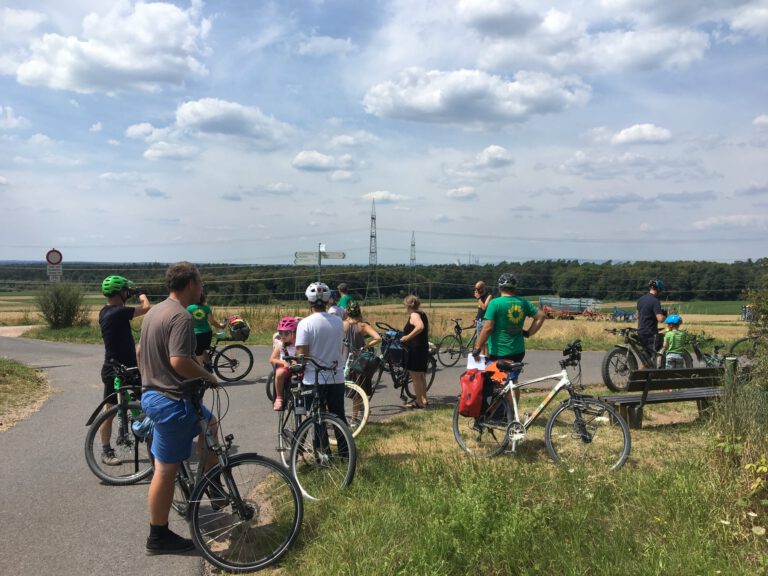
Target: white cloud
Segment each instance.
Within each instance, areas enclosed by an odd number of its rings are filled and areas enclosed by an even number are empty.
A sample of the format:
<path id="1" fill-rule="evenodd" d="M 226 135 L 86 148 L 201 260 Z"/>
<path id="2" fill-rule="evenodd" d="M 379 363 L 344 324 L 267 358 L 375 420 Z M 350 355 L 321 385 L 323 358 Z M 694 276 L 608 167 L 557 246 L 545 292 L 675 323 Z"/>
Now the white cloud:
<path id="1" fill-rule="evenodd" d="M 652 179 L 678 181 L 715 178 L 721 177 L 718 173 L 706 169 L 699 160 L 687 157 L 679 158 L 672 158 L 666 157 L 656 158 L 630 153 L 611 155 L 595 156 L 580 150 L 559 165 L 558 171 L 562 173 L 576 175 L 589 179 L 598 180 L 617 178 L 632 177 L 638 180 Z"/>
<path id="2" fill-rule="evenodd" d="M 733 18 L 731 22 L 731 27 L 733 30 L 764 38 L 768 37 L 768 3 L 763 1 L 750 6 L 747 6 L 740 10 Z"/>
<path id="3" fill-rule="evenodd" d="M 670 130 L 647 123 L 643 124 L 637 124 L 622 130 L 614 135 L 611 139 L 612 144 L 627 144 L 650 143 L 667 143 L 673 138 Z"/>
<path id="4" fill-rule="evenodd" d="M 121 144 L 120 141 L 119 141 L 115 139 L 110 139 L 106 142 L 111 146 L 118 146 Z"/>
<path id="5" fill-rule="evenodd" d="M 534 115 L 560 112 L 572 106 L 585 104 L 589 100 L 591 88 L 575 77 L 554 77 L 546 73 L 525 71 L 518 72 L 512 81 L 478 70 L 465 69 L 447 72 L 436 70 L 427 71 L 419 68 L 409 68 L 401 73 L 397 80 L 380 83 L 370 88 L 364 98 L 364 107 L 367 112 L 377 116 L 415 121 L 465 125 L 470 128 L 475 128 L 524 122 Z"/>
<path id="6" fill-rule="evenodd" d="M 408 197 L 403 195 L 393 193 L 389 191 L 375 191 L 364 194 L 361 198 L 368 200 L 373 200 L 380 204 L 390 204 L 409 199 Z"/>
<path id="7" fill-rule="evenodd" d="M 0 105 L 0 130 L 11 130 L 25 128 L 29 126 L 29 121 L 24 117 L 15 115 L 13 108 Z"/>
<path id="8" fill-rule="evenodd" d="M 449 223 L 455 221 L 455 219 L 444 214 L 438 214 L 434 216 L 433 216 L 431 220 L 436 223 L 445 224 L 445 223 Z"/>
<path id="9" fill-rule="evenodd" d="M 380 140 L 377 136 L 365 131 L 358 131 L 352 134 L 343 134 L 333 137 L 330 141 L 329 145 L 332 147 L 359 147 L 368 144 L 379 142 Z"/>
<path id="10" fill-rule="evenodd" d="M 768 228 L 768 217 L 763 215 L 751 214 L 738 214 L 734 215 L 713 216 L 705 219 L 696 221 L 691 224 L 692 228 L 696 230 L 704 230 L 728 228 L 759 228 L 763 229 Z"/>
<path id="11" fill-rule="evenodd" d="M 4 186 L 8 185 L 8 181 L 6 177 L 0 176 L 0 186 Z"/>
<path id="12" fill-rule="evenodd" d="M 336 182 L 360 182 L 360 177 L 356 172 L 345 170 L 338 170 L 333 172 L 331 176 L 331 181 Z"/>
<path id="13" fill-rule="evenodd" d="M 103 127 L 101 122 L 95 122 L 89 129 L 90 132 L 99 132 L 101 131 Z"/>
<path id="14" fill-rule="evenodd" d="M 210 135 L 233 136 L 248 139 L 253 143 L 269 149 L 276 147 L 283 142 L 287 134 L 291 132 L 292 128 L 270 116 L 265 115 L 259 108 L 213 98 L 206 98 L 201 100 L 185 102 L 177 109 L 175 126 L 179 129 Z"/>
<path id="15" fill-rule="evenodd" d="M 206 54 L 204 42 L 212 23 L 201 16 L 202 1 L 193 0 L 189 8 L 185 9 L 163 2 L 144 3 L 125 0 L 114 4 L 109 12 L 103 15 L 93 12 L 83 19 L 81 36 L 64 36 L 56 33 L 46 34 L 31 44 L 31 53 L 17 68 L 17 80 L 23 84 L 86 93 L 101 92 L 112 93 L 131 90 L 158 91 L 165 85 L 181 86 L 189 78 L 202 76 L 208 73 L 200 58 Z"/>
<path id="16" fill-rule="evenodd" d="M 51 138 L 44 134 L 36 133 L 29 138 L 28 141 L 30 144 L 38 146 L 50 146 L 54 144 L 54 142 Z"/>
<path id="17" fill-rule="evenodd" d="M 146 178 L 141 174 L 137 172 L 106 172 L 99 175 L 99 179 L 106 182 L 116 183 L 135 184 L 146 182 Z"/>
<path id="18" fill-rule="evenodd" d="M 294 158 L 291 165 L 298 170 L 308 171 L 327 172 L 341 170 L 346 170 L 354 166 L 354 161 L 350 155 L 344 155 L 336 157 L 312 150 L 313 151 L 300 151 Z"/>
<path id="19" fill-rule="evenodd" d="M 752 123 L 756 128 L 761 129 L 768 129 L 768 114 L 764 114 L 758 116 L 754 119 Z"/>
<path id="20" fill-rule="evenodd" d="M 506 169 L 514 164 L 514 160 L 509 151 L 503 147 L 496 145 L 491 145 L 480 151 L 472 160 L 465 161 L 456 166 L 444 166 L 444 172 L 450 181 L 498 181 L 506 175 Z"/>
<path id="21" fill-rule="evenodd" d="M 465 187 L 460 187 L 449 190 L 446 194 L 447 197 L 454 200 L 465 201 L 469 201 L 477 199 L 478 197 L 477 193 L 474 187 L 468 186 L 463 186 Z"/>
<path id="22" fill-rule="evenodd" d="M 144 152 L 143 156 L 149 160 L 174 160 L 178 161 L 187 160 L 197 155 L 199 151 L 196 147 L 177 143 L 171 143 L 163 141 L 159 141 L 154 143 Z"/>
<path id="23" fill-rule="evenodd" d="M 465 20 L 468 24 L 484 34 L 492 36 L 515 36 L 524 35 L 540 22 L 541 17 L 521 6 L 516 2 L 497 0 L 460 0 L 456 7 L 459 17 Z"/>
<path id="24" fill-rule="evenodd" d="M 144 123 L 135 124 L 128 127 L 125 132 L 126 137 L 133 139 L 142 139 L 146 141 L 150 141 L 153 140 L 158 130 L 152 124 L 144 122 Z"/>
<path id="25" fill-rule="evenodd" d="M 299 44 L 298 53 L 302 55 L 317 56 L 325 56 L 337 54 L 345 54 L 354 51 L 355 47 L 349 38 L 337 38 L 326 36 L 313 36 Z"/>

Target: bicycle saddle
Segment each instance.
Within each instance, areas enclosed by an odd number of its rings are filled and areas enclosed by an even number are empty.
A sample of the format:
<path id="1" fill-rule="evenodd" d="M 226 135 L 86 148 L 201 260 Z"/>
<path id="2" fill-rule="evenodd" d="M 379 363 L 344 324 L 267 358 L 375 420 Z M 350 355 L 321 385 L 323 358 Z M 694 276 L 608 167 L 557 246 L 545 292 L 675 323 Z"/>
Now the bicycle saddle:
<path id="1" fill-rule="evenodd" d="M 514 362 L 506 360 L 500 360 L 496 362 L 496 366 L 498 370 L 505 372 L 521 371 L 526 363 L 520 362 Z"/>

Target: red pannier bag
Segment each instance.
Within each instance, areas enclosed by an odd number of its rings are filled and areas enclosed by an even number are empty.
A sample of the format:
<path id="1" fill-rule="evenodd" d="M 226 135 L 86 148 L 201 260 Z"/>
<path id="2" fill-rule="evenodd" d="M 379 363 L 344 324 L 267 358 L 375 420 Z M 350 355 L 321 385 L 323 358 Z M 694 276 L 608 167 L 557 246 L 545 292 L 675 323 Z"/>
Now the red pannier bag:
<path id="1" fill-rule="evenodd" d="M 461 388 L 461 392 L 459 400 L 459 415 L 466 417 L 476 417 L 480 416 L 483 406 L 484 393 L 483 395 L 484 379 L 483 372 L 476 369 L 470 369 L 461 375 L 460 380 Z"/>

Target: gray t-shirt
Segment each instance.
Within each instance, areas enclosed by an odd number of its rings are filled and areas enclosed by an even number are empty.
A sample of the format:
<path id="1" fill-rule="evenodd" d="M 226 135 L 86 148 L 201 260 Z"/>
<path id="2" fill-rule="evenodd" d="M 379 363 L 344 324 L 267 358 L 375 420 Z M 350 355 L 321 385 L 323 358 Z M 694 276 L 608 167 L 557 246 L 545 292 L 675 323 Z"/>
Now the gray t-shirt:
<path id="1" fill-rule="evenodd" d="M 326 312 L 316 312 L 298 323 L 295 346 L 307 346 L 309 350 L 309 355 L 317 361 L 321 366 L 331 366 L 333 362 L 337 362 L 337 368 L 335 372 L 326 371 L 321 373 L 318 384 L 344 383 L 344 361 L 342 357 L 342 348 L 344 335 L 343 320 Z M 315 366 L 308 362 L 305 370 L 303 383 L 310 385 L 315 385 Z"/>
<path id="2" fill-rule="evenodd" d="M 169 298 L 149 309 L 142 323 L 141 330 L 139 366 L 144 390 L 156 390 L 175 401 L 181 399 L 181 382 L 186 379 L 174 371 L 171 365 L 171 357 L 185 357 L 194 359 L 195 355 L 196 341 L 192 316 L 178 301 Z"/>

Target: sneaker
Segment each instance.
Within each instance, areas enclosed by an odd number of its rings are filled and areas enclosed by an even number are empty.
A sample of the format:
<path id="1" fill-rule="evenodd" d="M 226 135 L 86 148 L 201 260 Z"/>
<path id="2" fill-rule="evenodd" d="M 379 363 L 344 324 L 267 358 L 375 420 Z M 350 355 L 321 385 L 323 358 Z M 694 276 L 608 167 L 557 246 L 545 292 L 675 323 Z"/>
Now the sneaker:
<path id="1" fill-rule="evenodd" d="M 276 411 L 283 411 L 284 409 L 284 401 L 282 397 L 277 397 L 279 398 L 276 398 L 273 404 L 273 410 Z"/>
<path id="2" fill-rule="evenodd" d="M 102 452 L 101 459 L 102 463 L 109 466 L 118 466 L 122 464 L 122 460 L 116 457 L 114 450 L 110 450 Z"/>
<path id="3" fill-rule="evenodd" d="M 194 549 L 194 545 L 191 539 L 184 538 L 168 529 L 166 533 L 163 537 L 148 537 L 146 543 L 146 554 L 151 555 L 172 554 L 186 552 Z"/>

